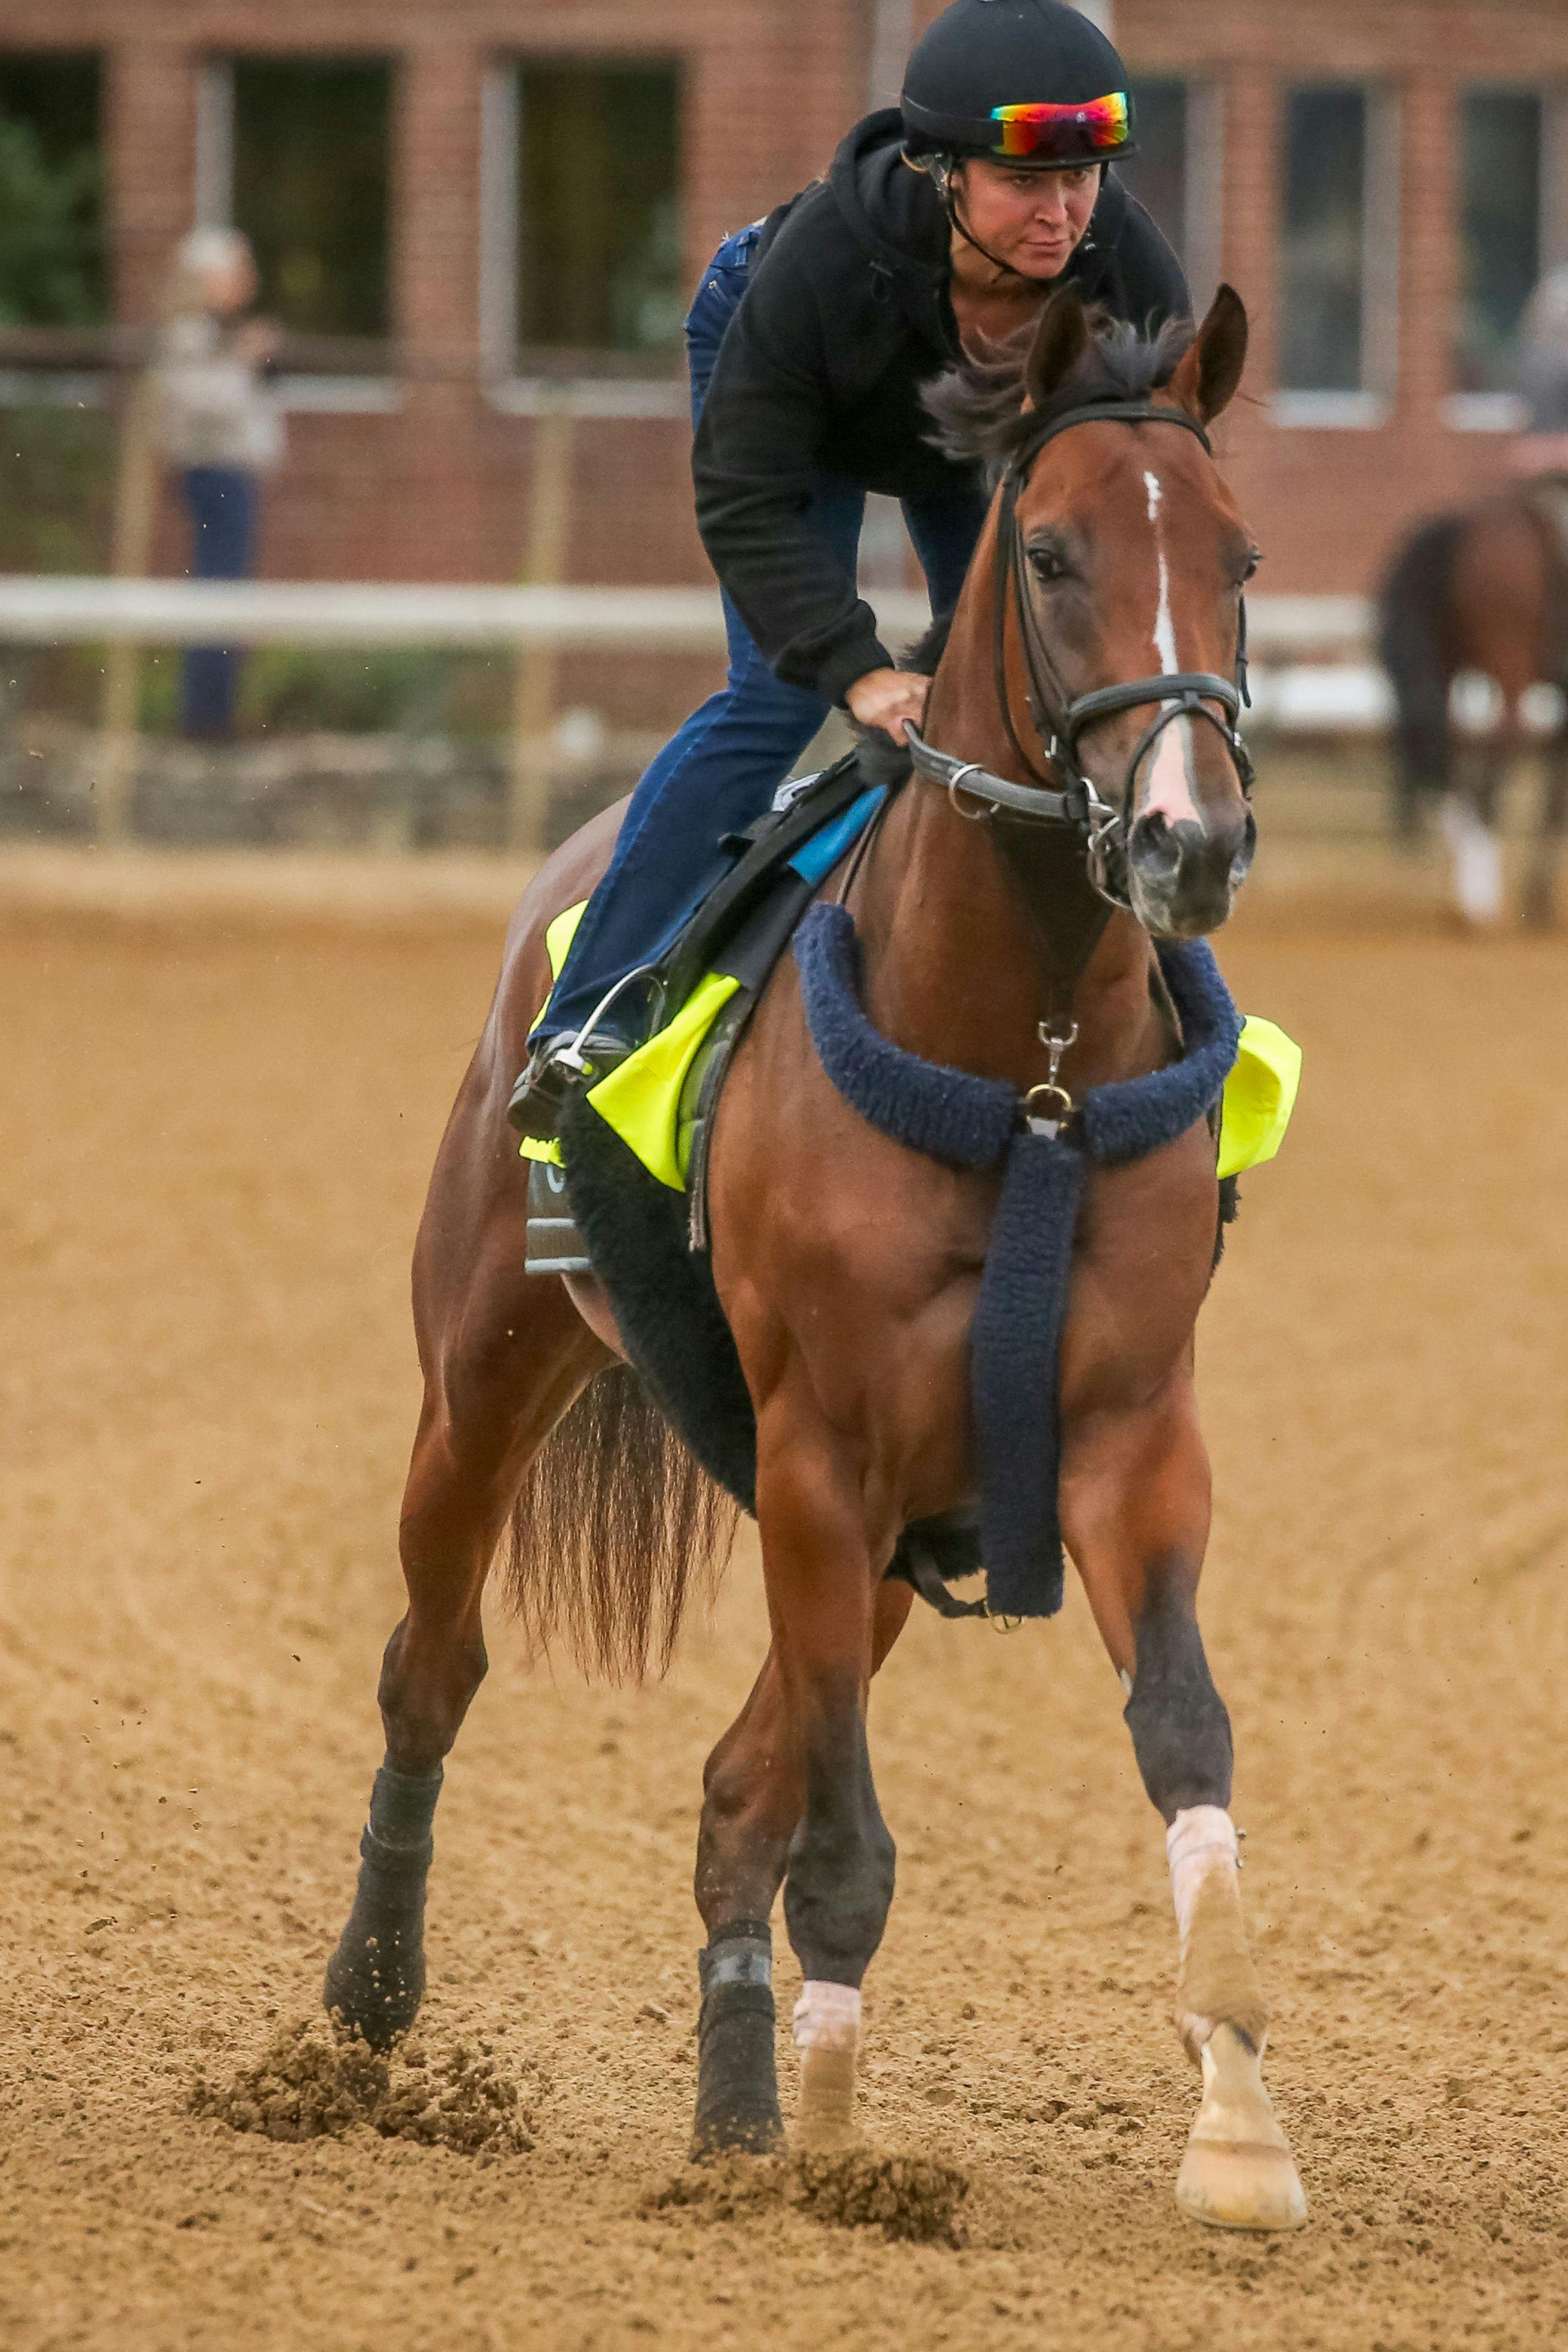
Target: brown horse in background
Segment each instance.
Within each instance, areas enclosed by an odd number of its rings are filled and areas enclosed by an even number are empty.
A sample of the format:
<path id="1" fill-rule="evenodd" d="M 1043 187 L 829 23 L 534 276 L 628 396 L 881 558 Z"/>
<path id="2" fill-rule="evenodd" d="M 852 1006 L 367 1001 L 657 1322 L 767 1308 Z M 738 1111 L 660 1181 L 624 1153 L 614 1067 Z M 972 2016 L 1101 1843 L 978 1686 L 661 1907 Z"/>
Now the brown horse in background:
<path id="1" fill-rule="evenodd" d="M 695 1888 L 706 1928 L 695 2153 L 767 2148 L 780 2139 L 769 1920 L 777 1895 L 805 1983 L 795 2017 L 802 2063 L 796 2131 L 808 2145 L 840 2145 L 852 2131 L 863 1983 L 893 1894 L 894 1844 L 878 1807 L 867 1737 L 868 1687 L 903 1629 L 913 1592 L 885 1572 L 907 1525 L 972 1504 L 977 1479 L 968 1381 L 969 1338 L 999 1184 L 894 1143 L 847 1107 L 817 1060 L 789 958 L 776 967 L 740 1048 L 718 1110 L 710 1179 L 712 1275 L 756 1413 L 756 1505 L 773 1642 L 752 1692 L 707 1764 Z M 868 1019 L 903 1050 L 1026 1090 L 1047 1076 L 1042 1022 L 1077 1024 L 1059 1077 L 1070 1094 L 1162 1069 L 1178 1049 L 1151 938 L 1192 938 L 1221 924 L 1251 855 L 1253 832 L 1230 729 L 1148 674 L 1207 673 L 1223 688 L 1237 661 L 1241 589 L 1257 554 L 1200 431 L 1231 399 L 1245 360 L 1246 313 L 1225 289 L 1187 350 L 1092 326 L 1075 294 L 1047 307 L 1022 371 L 947 387 L 945 429 L 998 466 L 1030 424 L 1099 400 L 1129 416 L 1074 422 L 1019 467 L 1016 510 L 1020 597 L 996 636 L 998 507 L 995 500 L 931 690 L 927 740 L 1027 786 L 1027 624 L 1072 695 L 1136 683 L 1148 698 L 1086 724 L 1079 759 L 1121 820 L 1129 904 L 1107 914 L 1075 832 L 1054 834 L 1028 902 L 970 800 L 914 778 L 836 885 L 858 926 Z M 423 1901 L 440 1770 L 485 1669 L 480 1595 L 510 1520 L 524 1615 L 537 1635 L 563 1626 L 600 1665 L 639 1670 L 649 1650 L 668 1655 L 696 1554 L 724 1514 L 617 1358 L 609 1302 L 592 1279 L 524 1275 L 525 1175 L 505 1109 L 548 979 L 544 928 L 604 870 L 615 813 L 569 842 L 530 887 L 512 926 L 495 1003 L 441 1146 L 416 1254 L 415 1304 L 426 1389 L 400 1529 L 409 1605 L 386 1650 L 379 1696 L 386 1734 L 354 1908 L 327 1977 L 327 2004 L 380 2044 L 412 2021 L 423 1989 Z M 1243 1928 L 1229 1806 L 1232 1737 L 1196 1626 L 1195 1594 L 1210 1523 L 1210 1473 L 1194 1406 L 1193 1332 L 1215 1257 L 1215 1141 L 1204 1120 L 1142 1160 L 1089 1174 L 1074 1250 L 1059 1395 L 1062 1530 L 1124 1692 L 1135 1757 L 1166 1834 L 1181 1945 L 1177 2024 L 1204 2090 L 1176 2194 L 1189 2214 L 1230 2227 L 1286 2228 L 1305 2216 L 1300 2182 L 1258 2073 L 1268 2017 Z"/>
<path id="2" fill-rule="evenodd" d="M 1453 855 L 1456 900 L 1468 920 L 1489 924 L 1502 913 L 1502 875 L 1498 827 L 1500 792 L 1510 768 L 1528 744 L 1523 698 L 1537 684 L 1554 686 L 1563 695 L 1563 714 L 1542 744 L 1543 786 L 1523 885 L 1522 911 L 1527 923 L 1544 928 L 1554 921 L 1556 877 L 1568 816 L 1568 477 L 1545 477 L 1495 491 L 1472 509 L 1427 520 L 1400 548 L 1387 573 L 1379 600 L 1381 656 L 1395 692 L 1396 822 L 1406 839 L 1417 835 L 1426 805 L 1436 796 Z M 1456 680 L 1468 673 L 1492 680 L 1499 698 L 1496 722 L 1484 736 L 1468 741 L 1456 728 L 1450 701 Z"/>

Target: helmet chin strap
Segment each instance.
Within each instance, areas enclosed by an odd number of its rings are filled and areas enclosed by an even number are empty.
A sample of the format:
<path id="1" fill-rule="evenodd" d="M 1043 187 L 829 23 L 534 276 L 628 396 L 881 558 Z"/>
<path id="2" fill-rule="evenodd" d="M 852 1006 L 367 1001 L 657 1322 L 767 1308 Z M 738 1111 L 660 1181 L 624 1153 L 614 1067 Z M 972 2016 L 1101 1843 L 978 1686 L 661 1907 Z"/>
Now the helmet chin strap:
<path id="1" fill-rule="evenodd" d="M 965 242 L 1001 272 L 1025 283 L 1034 284 L 1037 282 L 1027 278 L 1026 275 L 984 246 L 965 223 L 959 210 L 956 197 L 949 181 L 943 187 L 943 205 L 952 226 Z"/>
<path id="2" fill-rule="evenodd" d="M 939 195 L 951 226 L 966 243 L 1002 273 L 1039 290 L 1054 281 L 1043 281 L 1032 278 L 993 252 L 977 238 L 962 215 L 952 184 L 952 166 L 946 165 L 936 181 Z M 1088 243 L 1088 230 L 1079 243 Z"/>

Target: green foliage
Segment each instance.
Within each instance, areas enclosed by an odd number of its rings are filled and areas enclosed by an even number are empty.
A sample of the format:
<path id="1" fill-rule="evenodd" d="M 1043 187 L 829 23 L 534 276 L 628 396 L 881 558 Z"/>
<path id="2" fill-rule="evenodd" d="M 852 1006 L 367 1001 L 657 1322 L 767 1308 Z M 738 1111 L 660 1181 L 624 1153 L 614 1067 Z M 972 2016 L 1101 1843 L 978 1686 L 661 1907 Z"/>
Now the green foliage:
<path id="1" fill-rule="evenodd" d="M 0 572 L 98 572 L 107 570 L 115 461 L 115 422 L 109 411 L 31 407 L 0 412 Z"/>
<path id="2" fill-rule="evenodd" d="M 240 725 L 245 733 L 321 731 L 349 733 L 431 731 L 443 722 L 448 658 L 437 651 L 400 647 L 363 652 L 284 647 L 259 648 L 247 662 L 240 703 Z"/>
<path id="3" fill-rule="evenodd" d="M 94 148 L 79 146 L 63 155 L 50 156 L 33 124 L 0 112 L 0 326 L 91 326 L 105 320 L 107 304 L 100 220 L 100 163 Z"/>

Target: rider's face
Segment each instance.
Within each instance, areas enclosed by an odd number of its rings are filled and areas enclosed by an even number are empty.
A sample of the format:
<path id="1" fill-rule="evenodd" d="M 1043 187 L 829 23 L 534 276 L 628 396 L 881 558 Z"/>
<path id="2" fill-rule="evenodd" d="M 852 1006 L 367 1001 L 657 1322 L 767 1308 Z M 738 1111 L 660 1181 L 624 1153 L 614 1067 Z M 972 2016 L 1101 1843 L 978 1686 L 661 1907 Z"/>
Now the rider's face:
<path id="1" fill-rule="evenodd" d="M 1058 275 L 1087 230 L 1100 189 L 1100 167 L 1097 165 L 1046 170 L 1025 170 L 982 159 L 968 159 L 953 171 L 953 183 L 961 217 L 977 244 L 1026 277 L 1047 282 Z"/>

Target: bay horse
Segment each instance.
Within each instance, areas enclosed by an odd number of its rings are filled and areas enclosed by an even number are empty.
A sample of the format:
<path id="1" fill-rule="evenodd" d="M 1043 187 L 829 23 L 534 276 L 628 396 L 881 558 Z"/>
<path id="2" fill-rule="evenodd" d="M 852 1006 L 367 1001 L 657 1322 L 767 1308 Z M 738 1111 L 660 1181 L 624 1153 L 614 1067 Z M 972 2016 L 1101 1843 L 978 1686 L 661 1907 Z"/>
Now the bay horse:
<path id="1" fill-rule="evenodd" d="M 1453 856 L 1456 903 L 1468 920 L 1494 922 L 1502 911 L 1501 856 L 1497 830 L 1500 791 L 1510 767 L 1527 745 L 1524 697 L 1537 684 L 1554 685 L 1564 697 L 1563 715 L 1541 748 L 1545 772 L 1523 887 L 1524 921 L 1544 929 L 1555 919 L 1556 877 L 1568 815 L 1568 477 L 1549 476 L 1504 486 L 1468 509 L 1426 519 L 1400 546 L 1388 569 L 1379 596 L 1379 651 L 1394 689 L 1396 824 L 1406 839 L 1418 833 L 1425 808 L 1435 796 Z M 1449 701 L 1456 679 L 1468 672 L 1490 679 L 1496 688 L 1497 720 L 1479 740 L 1465 743 L 1455 728 Z"/>
<path id="2" fill-rule="evenodd" d="M 1244 306 L 1225 288 L 1197 331 L 1151 341 L 1088 317 L 1076 292 L 1056 296 L 1013 364 L 956 373 L 932 398 L 944 434 L 1012 481 L 1007 542 L 999 489 L 932 679 L 925 736 L 1025 795 L 1042 785 L 1037 662 L 1047 646 L 1080 776 L 1117 814 L 1126 887 L 1101 897 L 1073 828 L 1048 831 L 1026 893 L 965 793 L 912 778 L 837 882 L 860 940 L 866 1015 L 900 1048 L 1023 1089 L 1045 1079 L 1047 1023 L 1068 1093 L 1163 1070 L 1180 1050 L 1151 941 L 1197 937 L 1223 923 L 1253 851 L 1232 688 L 1253 546 L 1205 433 L 1239 383 L 1247 336 Z M 709 1171 L 712 1275 L 756 1412 L 756 1515 L 773 1640 L 753 1689 L 706 1764 L 694 1892 L 706 1927 L 694 2155 L 772 2148 L 780 2141 L 769 1919 L 777 1895 L 805 1983 L 794 2017 L 801 2065 L 796 2135 L 808 2146 L 840 2146 L 853 2134 L 862 1985 L 893 1895 L 894 1843 L 878 1806 L 867 1736 L 868 1687 L 903 1629 L 914 1592 L 885 1574 L 905 1526 L 967 1505 L 977 1484 L 966 1358 L 999 1180 L 906 1150 L 860 1118 L 828 1081 L 808 1033 L 796 965 L 785 956 L 765 987 L 720 1099 Z M 425 1389 L 400 1528 L 408 1610 L 388 1642 L 378 1694 L 386 1733 L 354 1907 L 327 1975 L 326 2005 L 382 2046 L 411 2022 L 423 1990 L 423 1902 L 441 1769 L 486 1667 L 480 1595 L 510 1519 L 515 1587 L 533 1633 L 564 1627 L 602 1667 L 638 1670 L 651 1648 L 666 1659 L 700 1550 L 723 1541 L 725 1512 L 623 1369 L 608 1300 L 589 1277 L 524 1276 L 525 1181 L 505 1108 L 548 982 L 544 930 L 604 870 L 617 819 L 610 811 L 553 856 L 521 901 L 490 1013 L 442 1141 L 416 1246 L 413 1291 Z M 1259 2073 L 1268 2013 L 1247 1943 L 1238 1893 L 1229 1719 L 1208 1671 L 1194 1604 L 1210 1519 L 1210 1475 L 1194 1396 L 1194 1327 L 1217 1255 L 1215 1149 L 1205 1119 L 1138 1162 L 1090 1173 L 1076 1232 L 1059 1382 L 1060 1525 L 1122 1688 L 1136 1763 L 1166 1829 L 1180 1948 L 1176 2025 L 1204 2084 L 1176 2198 L 1194 2218 L 1243 2229 L 1294 2226 L 1306 2202 Z"/>

